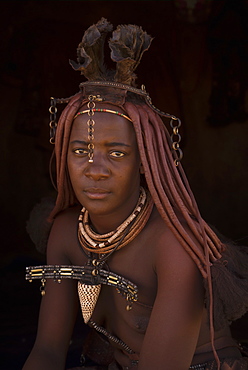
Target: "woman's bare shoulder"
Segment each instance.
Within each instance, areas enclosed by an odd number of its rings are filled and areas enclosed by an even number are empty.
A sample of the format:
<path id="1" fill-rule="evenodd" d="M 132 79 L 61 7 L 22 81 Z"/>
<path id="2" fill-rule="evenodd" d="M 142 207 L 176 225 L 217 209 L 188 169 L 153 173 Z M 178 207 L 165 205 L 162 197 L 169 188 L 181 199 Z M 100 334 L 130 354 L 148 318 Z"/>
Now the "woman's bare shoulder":
<path id="1" fill-rule="evenodd" d="M 59 222 L 59 223 L 63 222 L 67 222 L 71 220 L 77 220 L 81 209 L 82 208 L 80 205 L 77 205 L 70 207 L 64 210 L 59 213 L 58 214 L 55 218 L 54 223 Z"/>
<path id="2" fill-rule="evenodd" d="M 202 246 L 197 239 L 193 234 L 185 220 L 179 217 L 178 220 L 181 225 L 181 230 L 179 230 L 175 227 L 174 229 L 168 226 L 157 211 L 155 211 L 152 217 L 149 227 L 150 228 L 149 232 L 152 236 L 153 240 L 152 247 L 154 251 L 155 263 L 163 265 L 163 271 L 166 264 L 168 263 L 168 267 L 174 269 L 174 265 L 178 266 L 187 264 L 191 265 L 195 267 L 195 262 L 193 262 L 192 255 L 194 253 L 189 253 L 190 248 L 188 244 L 190 240 L 194 243 L 196 249 L 202 250 Z"/>
<path id="3" fill-rule="evenodd" d="M 59 263 L 61 264 L 72 263 L 74 252 L 78 250 L 78 241 L 77 232 L 78 218 L 80 211 L 80 206 L 74 206 L 76 207 L 71 207 L 58 214 L 55 219 L 52 226 L 48 242 L 47 251 L 47 258 L 50 263 Z"/>

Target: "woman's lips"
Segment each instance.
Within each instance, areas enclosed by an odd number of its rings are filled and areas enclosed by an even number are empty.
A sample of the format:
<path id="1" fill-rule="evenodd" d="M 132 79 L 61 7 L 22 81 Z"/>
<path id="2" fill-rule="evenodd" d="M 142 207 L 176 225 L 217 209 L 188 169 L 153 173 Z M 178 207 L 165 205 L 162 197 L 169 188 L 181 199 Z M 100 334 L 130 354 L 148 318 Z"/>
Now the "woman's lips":
<path id="1" fill-rule="evenodd" d="M 104 189 L 92 188 L 87 188 L 89 189 L 85 189 L 84 192 L 87 196 L 88 198 L 93 199 L 102 199 L 106 198 L 109 194 L 109 192 L 108 191 Z"/>

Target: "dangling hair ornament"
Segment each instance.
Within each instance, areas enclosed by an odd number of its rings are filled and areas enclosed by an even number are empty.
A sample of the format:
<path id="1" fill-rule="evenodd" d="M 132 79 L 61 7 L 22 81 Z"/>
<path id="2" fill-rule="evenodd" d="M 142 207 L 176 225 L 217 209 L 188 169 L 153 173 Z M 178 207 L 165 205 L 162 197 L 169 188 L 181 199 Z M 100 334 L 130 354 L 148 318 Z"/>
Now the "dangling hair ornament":
<path id="1" fill-rule="evenodd" d="M 171 116 L 170 125 L 173 131 L 173 132 L 171 135 L 171 137 L 172 147 L 176 154 L 176 158 L 174 159 L 174 163 L 177 167 L 178 166 L 183 157 L 183 153 L 179 145 L 179 144 L 181 140 L 181 136 L 179 133 L 179 128 L 181 125 L 181 120 L 178 118 L 174 116 Z"/>
<path id="2" fill-rule="evenodd" d="M 87 81 L 81 83 L 80 88 L 88 102 L 88 109 L 77 113 L 74 118 L 81 114 L 87 113 L 90 116 L 87 122 L 88 126 L 88 135 L 89 143 L 88 148 L 89 162 L 93 163 L 94 142 L 93 144 L 95 122 L 93 118 L 94 112 L 99 110 L 95 108 L 95 102 L 100 101 L 104 101 L 120 105 L 124 104 L 128 92 L 134 93 L 143 98 L 148 105 L 158 114 L 171 119 L 171 125 L 173 132 L 171 136 L 172 146 L 175 156 L 174 162 L 177 167 L 182 158 L 182 151 L 179 146 L 181 139 L 178 130 L 181 124 L 180 120 L 174 116 L 163 112 L 158 109 L 152 104 L 150 96 L 146 91 L 143 84 L 140 89 L 136 87 L 135 81 L 137 76 L 134 72 L 139 64 L 144 52 L 149 49 L 152 39 L 141 27 L 134 25 L 119 25 L 113 33 L 108 42 L 111 51 L 110 55 L 112 60 L 116 63 L 116 69 L 108 69 L 104 62 L 104 45 L 107 34 L 113 30 L 113 26 L 103 17 L 101 20 L 87 29 L 77 49 L 77 62 L 70 60 L 69 62 L 73 69 L 80 72 L 86 77 Z M 51 144 L 55 141 L 57 103 L 67 103 L 71 99 L 57 99 L 51 98 L 50 117 Z M 107 112 L 121 115 L 130 120 L 130 118 L 117 111 L 113 111 L 101 108 L 101 112 Z"/>
<path id="3" fill-rule="evenodd" d="M 93 163 L 94 144 L 93 142 L 94 136 L 94 128 L 95 122 L 93 118 L 95 105 L 94 98 L 93 94 L 89 96 L 89 101 L 87 105 L 89 118 L 87 122 L 88 128 L 88 138 L 89 142 L 88 147 L 88 151 L 89 163 Z"/>
<path id="4" fill-rule="evenodd" d="M 50 142 L 51 144 L 55 144 L 55 135 L 57 126 L 56 113 L 57 115 L 56 98 L 55 100 L 52 96 L 50 99 L 51 100 L 51 104 L 49 109 L 50 117 L 49 128 L 50 126 Z"/>

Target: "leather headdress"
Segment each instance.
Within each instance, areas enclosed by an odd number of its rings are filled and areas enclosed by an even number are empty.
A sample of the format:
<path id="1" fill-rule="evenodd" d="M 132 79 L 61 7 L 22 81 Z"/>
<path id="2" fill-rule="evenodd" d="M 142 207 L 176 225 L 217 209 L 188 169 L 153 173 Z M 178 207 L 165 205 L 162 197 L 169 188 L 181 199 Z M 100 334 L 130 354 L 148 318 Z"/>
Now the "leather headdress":
<path id="1" fill-rule="evenodd" d="M 74 70 L 79 71 L 86 77 L 88 81 L 81 83 L 80 88 L 85 96 L 92 95 L 100 95 L 103 100 L 118 104 L 123 104 L 128 90 L 129 91 L 148 98 L 148 94 L 143 89 L 137 89 L 135 84 L 136 76 L 134 72 L 139 64 L 143 54 L 150 46 L 152 39 L 142 28 L 135 25 L 119 25 L 112 35 L 108 42 L 111 52 L 110 57 L 116 64 L 116 69 L 108 69 L 105 63 L 104 56 L 105 41 L 107 34 L 112 31 L 113 27 L 104 17 L 98 23 L 91 26 L 85 31 L 83 38 L 77 49 L 77 63 L 71 60 L 70 63 Z"/>

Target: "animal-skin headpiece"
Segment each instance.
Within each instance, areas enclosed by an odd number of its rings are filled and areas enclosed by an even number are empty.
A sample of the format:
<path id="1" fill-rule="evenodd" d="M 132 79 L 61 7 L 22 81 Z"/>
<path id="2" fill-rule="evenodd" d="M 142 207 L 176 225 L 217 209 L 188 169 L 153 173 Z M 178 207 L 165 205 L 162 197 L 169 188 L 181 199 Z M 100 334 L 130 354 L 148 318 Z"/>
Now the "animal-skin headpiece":
<path id="1" fill-rule="evenodd" d="M 113 26 L 103 17 L 98 23 L 89 27 L 84 34 L 82 40 L 77 49 L 77 63 L 71 60 L 70 63 L 74 70 L 79 71 L 89 80 L 80 84 L 80 87 L 85 96 L 93 95 L 95 96 L 100 95 L 102 99 L 119 104 L 123 104 L 127 91 L 130 91 L 145 96 L 144 90 L 137 89 L 135 84 L 136 76 L 134 72 L 139 64 L 143 54 L 150 46 L 152 39 L 142 28 L 135 25 L 119 25 L 115 31 L 113 31 L 112 36 L 108 41 L 109 46 L 111 50 L 111 58 L 116 64 L 116 69 L 111 69 L 107 68 L 104 58 L 104 52 L 105 42 L 107 34 L 113 30 Z"/>
<path id="2" fill-rule="evenodd" d="M 113 26 L 103 17 L 101 20 L 91 26 L 86 30 L 80 43 L 77 49 L 77 62 L 70 60 L 70 64 L 74 70 L 79 71 L 88 80 L 79 84 L 84 103 L 88 103 L 88 109 L 77 113 L 88 113 L 89 117 L 88 125 L 89 149 L 89 161 L 92 162 L 94 145 L 92 141 L 94 137 L 94 121 L 92 117 L 95 110 L 95 102 L 102 102 L 111 103 L 122 107 L 130 94 L 137 99 L 145 101 L 154 111 L 160 115 L 171 119 L 171 126 L 173 130 L 172 139 L 172 144 L 173 148 L 177 153 L 177 163 L 182 159 L 182 152 L 179 145 L 181 138 L 178 132 L 181 122 L 177 117 L 161 111 L 152 104 L 150 96 L 146 91 L 144 85 L 138 89 L 135 82 L 137 77 L 134 72 L 139 64 L 144 52 L 149 49 L 153 38 L 136 25 L 120 25 L 112 33 L 112 37 L 107 41 L 111 51 L 110 55 L 112 60 L 116 63 L 116 69 L 109 69 L 105 63 L 104 55 L 106 36 L 113 30 Z M 68 103 L 71 98 L 61 99 L 51 98 L 50 117 L 51 138 L 49 142 L 54 143 L 56 128 L 56 103 Z M 122 115 L 117 111 L 109 111 L 108 112 Z M 103 109 L 103 113 L 107 111 Z"/>

